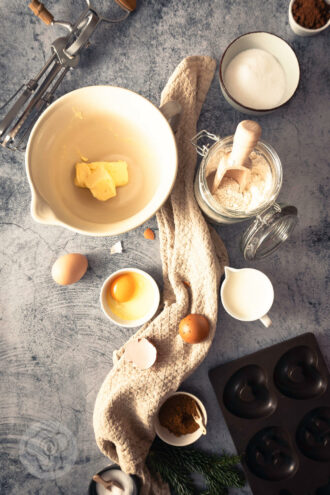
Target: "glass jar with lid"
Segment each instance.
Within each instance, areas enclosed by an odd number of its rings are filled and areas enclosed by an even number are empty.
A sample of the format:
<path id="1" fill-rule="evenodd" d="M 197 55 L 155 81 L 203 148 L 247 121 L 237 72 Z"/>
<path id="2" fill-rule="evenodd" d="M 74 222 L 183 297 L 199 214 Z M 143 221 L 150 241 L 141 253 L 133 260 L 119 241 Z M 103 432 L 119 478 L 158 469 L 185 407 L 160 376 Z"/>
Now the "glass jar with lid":
<path id="1" fill-rule="evenodd" d="M 281 188 L 283 175 L 281 161 L 273 147 L 263 141 L 259 140 L 253 151 L 268 163 L 271 174 L 271 185 L 265 198 L 254 208 L 248 208 L 244 211 L 225 206 L 215 199 L 210 190 L 209 183 L 207 179 L 211 170 L 215 170 L 219 161 L 220 154 L 230 152 L 233 144 L 233 135 L 221 138 L 204 130 L 198 133 L 192 140 L 192 144 L 196 147 L 198 154 L 203 157 L 196 174 L 194 188 L 196 200 L 203 213 L 214 223 L 221 224 L 231 224 L 248 220 L 253 220 L 243 235 L 241 241 L 241 249 L 245 259 L 249 260 L 260 259 L 272 253 L 289 237 L 297 223 L 297 209 L 293 206 L 275 203 Z"/>

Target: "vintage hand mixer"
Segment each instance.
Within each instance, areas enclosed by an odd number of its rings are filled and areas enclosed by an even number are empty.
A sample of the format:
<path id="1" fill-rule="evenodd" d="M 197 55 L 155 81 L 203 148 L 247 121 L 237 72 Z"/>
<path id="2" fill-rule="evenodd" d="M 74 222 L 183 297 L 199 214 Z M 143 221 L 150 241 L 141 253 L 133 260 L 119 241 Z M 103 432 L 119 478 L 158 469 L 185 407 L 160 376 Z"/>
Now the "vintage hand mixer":
<path id="1" fill-rule="evenodd" d="M 131 12 L 136 9 L 136 0 L 114 0 L 126 12 L 118 18 L 112 19 L 101 16 L 91 4 L 90 0 L 86 0 L 87 6 L 74 24 L 64 21 L 56 21 L 53 16 L 39 0 L 32 0 L 28 7 L 47 25 L 61 25 L 70 32 L 67 36 L 56 39 L 51 46 L 52 54 L 39 73 L 33 78 L 19 88 L 0 109 L 0 111 L 4 109 L 21 93 L 17 100 L 10 108 L 0 123 L 0 144 L 4 147 L 21 151 L 25 150 L 26 139 L 34 124 L 41 114 L 49 105 L 53 101 L 55 92 L 69 70 L 77 66 L 80 58 L 80 52 L 85 48 L 90 45 L 89 41 L 94 31 L 101 22 L 112 23 L 119 23 L 126 19 Z"/>

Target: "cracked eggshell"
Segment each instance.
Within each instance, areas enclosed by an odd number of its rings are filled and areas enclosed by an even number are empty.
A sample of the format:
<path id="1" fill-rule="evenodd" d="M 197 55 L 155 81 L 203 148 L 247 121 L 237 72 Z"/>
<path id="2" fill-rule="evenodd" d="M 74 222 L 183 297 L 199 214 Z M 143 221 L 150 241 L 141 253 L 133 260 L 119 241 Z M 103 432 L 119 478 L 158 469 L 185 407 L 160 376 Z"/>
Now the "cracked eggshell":
<path id="1" fill-rule="evenodd" d="M 118 242 L 111 246 L 110 251 L 111 256 L 113 254 L 123 253 L 123 248 L 122 243 L 123 242 L 119 241 Z"/>
<path id="2" fill-rule="evenodd" d="M 128 361 L 132 362 L 135 366 L 141 369 L 148 369 L 153 366 L 156 360 L 157 356 L 157 350 L 155 346 L 145 338 L 133 340 L 126 344 L 125 349 L 124 358 Z"/>

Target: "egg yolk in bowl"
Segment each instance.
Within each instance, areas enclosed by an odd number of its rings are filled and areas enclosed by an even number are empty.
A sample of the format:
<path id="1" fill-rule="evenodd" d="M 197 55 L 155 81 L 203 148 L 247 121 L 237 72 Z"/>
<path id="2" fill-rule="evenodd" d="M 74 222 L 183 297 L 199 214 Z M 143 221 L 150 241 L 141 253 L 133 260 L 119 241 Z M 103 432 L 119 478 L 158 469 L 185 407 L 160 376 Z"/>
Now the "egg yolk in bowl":
<path id="1" fill-rule="evenodd" d="M 113 280 L 109 284 L 106 296 L 107 302 L 110 309 L 114 314 L 123 320 L 130 321 L 140 319 L 148 313 L 154 299 L 154 292 L 153 287 L 150 281 L 140 273 L 127 271 L 119 275 Z"/>

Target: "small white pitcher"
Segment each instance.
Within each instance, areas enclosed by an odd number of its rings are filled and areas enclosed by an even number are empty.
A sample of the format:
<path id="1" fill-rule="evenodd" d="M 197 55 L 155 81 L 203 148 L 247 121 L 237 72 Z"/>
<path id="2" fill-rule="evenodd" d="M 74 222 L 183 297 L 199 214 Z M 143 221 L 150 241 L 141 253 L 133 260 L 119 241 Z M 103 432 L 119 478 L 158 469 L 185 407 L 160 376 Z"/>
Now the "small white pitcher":
<path id="1" fill-rule="evenodd" d="M 258 270 L 250 268 L 237 269 L 225 266 L 225 279 L 221 288 L 221 298 L 224 308 L 228 314 L 241 321 L 254 321 L 259 319 L 267 328 L 273 323 L 267 314 L 273 304 L 274 296 L 274 291 L 273 286 L 269 278 L 262 272 Z"/>

